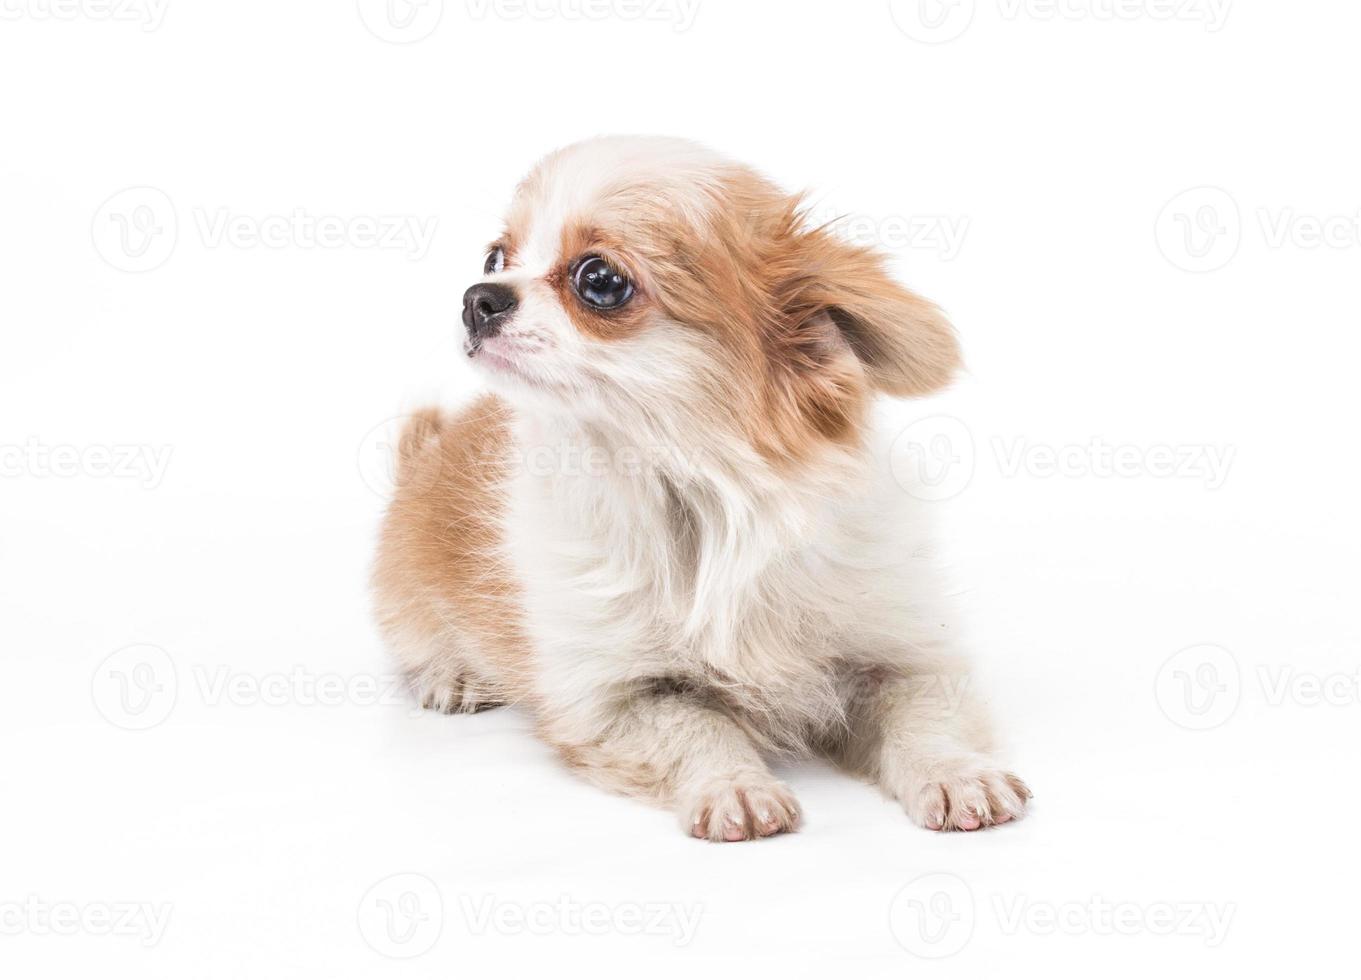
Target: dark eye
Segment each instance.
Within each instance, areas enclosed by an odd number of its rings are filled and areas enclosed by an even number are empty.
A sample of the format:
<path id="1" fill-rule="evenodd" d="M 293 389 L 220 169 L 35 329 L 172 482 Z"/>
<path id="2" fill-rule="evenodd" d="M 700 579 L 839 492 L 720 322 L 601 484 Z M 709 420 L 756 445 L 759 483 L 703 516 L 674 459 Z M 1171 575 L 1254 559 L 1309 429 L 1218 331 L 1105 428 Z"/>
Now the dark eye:
<path id="1" fill-rule="evenodd" d="M 490 275 L 503 271 L 505 264 L 505 258 L 504 249 L 499 246 L 495 246 L 488 254 L 484 263 L 484 274 Z"/>
<path id="2" fill-rule="evenodd" d="M 634 287 L 628 278 L 615 270 L 604 260 L 598 257 L 588 257 L 580 262 L 573 273 L 572 282 L 577 295 L 587 304 L 598 309 L 613 309 L 624 305 L 633 295 Z"/>

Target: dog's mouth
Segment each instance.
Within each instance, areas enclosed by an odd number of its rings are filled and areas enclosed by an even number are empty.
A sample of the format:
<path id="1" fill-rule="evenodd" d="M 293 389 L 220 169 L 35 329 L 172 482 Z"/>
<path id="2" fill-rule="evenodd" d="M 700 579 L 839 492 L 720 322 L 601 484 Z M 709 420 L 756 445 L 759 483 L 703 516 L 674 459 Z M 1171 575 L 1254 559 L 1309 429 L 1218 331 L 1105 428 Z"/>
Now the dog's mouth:
<path id="1" fill-rule="evenodd" d="M 491 373 L 511 377 L 520 382 L 538 387 L 548 387 L 546 381 L 530 368 L 526 362 L 530 353 L 498 337 L 491 337 L 465 341 L 464 348 L 468 358 Z"/>
<path id="2" fill-rule="evenodd" d="M 489 344 L 484 339 L 465 341 L 465 352 L 469 358 L 474 360 L 483 365 L 498 370 L 508 370 L 517 373 L 522 373 L 514 356 L 504 350 L 504 345 Z"/>

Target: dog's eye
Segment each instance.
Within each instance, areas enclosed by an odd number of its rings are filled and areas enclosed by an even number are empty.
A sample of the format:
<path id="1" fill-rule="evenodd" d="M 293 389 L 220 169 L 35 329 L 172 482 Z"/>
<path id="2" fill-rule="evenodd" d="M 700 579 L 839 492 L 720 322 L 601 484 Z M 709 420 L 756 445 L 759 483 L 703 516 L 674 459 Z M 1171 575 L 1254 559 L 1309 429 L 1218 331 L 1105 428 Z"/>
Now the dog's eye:
<path id="1" fill-rule="evenodd" d="M 484 274 L 489 275 L 499 273 L 504 270 L 505 262 L 505 256 L 503 247 L 498 246 L 493 248 L 486 258 L 484 265 Z"/>
<path id="2" fill-rule="evenodd" d="M 586 304 L 599 309 L 613 309 L 624 305 L 633 296 L 634 288 L 629 279 L 611 267 L 605 260 L 593 256 L 582 260 L 573 272 L 572 283 L 577 294 Z"/>

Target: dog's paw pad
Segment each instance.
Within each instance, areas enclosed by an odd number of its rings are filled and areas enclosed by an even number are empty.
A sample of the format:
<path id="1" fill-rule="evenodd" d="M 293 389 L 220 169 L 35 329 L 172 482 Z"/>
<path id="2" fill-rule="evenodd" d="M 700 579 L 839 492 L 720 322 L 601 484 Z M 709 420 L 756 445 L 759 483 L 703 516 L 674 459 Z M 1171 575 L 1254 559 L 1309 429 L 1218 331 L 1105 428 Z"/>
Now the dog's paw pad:
<path id="1" fill-rule="evenodd" d="M 987 765 L 962 764 L 957 767 L 934 767 L 930 777 L 915 782 L 897 795 L 911 818 L 925 828 L 937 831 L 972 831 L 1009 822 L 1024 815 L 1032 791 L 1013 773 Z"/>
<path id="2" fill-rule="evenodd" d="M 414 682 L 414 690 L 421 707 L 446 714 L 465 713 L 474 713 L 501 705 L 505 702 L 489 687 L 470 675 L 455 675 L 432 679 L 419 679 Z"/>
<path id="3" fill-rule="evenodd" d="M 800 811 L 796 800 L 784 785 L 768 777 L 736 777 L 711 781 L 690 797 L 685 809 L 687 829 L 692 836 L 713 841 L 733 842 L 771 836 L 796 829 L 800 819 Z"/>

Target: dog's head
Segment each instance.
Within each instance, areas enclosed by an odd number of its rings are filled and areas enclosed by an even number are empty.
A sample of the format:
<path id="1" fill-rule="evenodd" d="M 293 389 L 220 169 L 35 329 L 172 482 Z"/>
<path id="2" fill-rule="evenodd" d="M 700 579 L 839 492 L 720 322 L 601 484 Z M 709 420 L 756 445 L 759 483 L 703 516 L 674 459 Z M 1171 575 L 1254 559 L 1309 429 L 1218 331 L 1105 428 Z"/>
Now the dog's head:
<path id="1" fill-rule="evenodd" d="M 947 384 L 960 359 L 953 330 L 937 308 L 891 280 L 879 255 L 805 223 L 799 198 L 785 194 L 758 174 L 687 141 L 649 137 L 606 137 L 573 145 L 544 159 L 518 187 L 501 236 L 489 249 L 482 278 L 464 294 L 465 351 L 502 395 L 601 424 L 700 438 L 720 434 L 742 438 L 768 459 L 798 460 L 831 443 L 857 444 L 872 389 L 906 397 L 930 392 Z"/>

